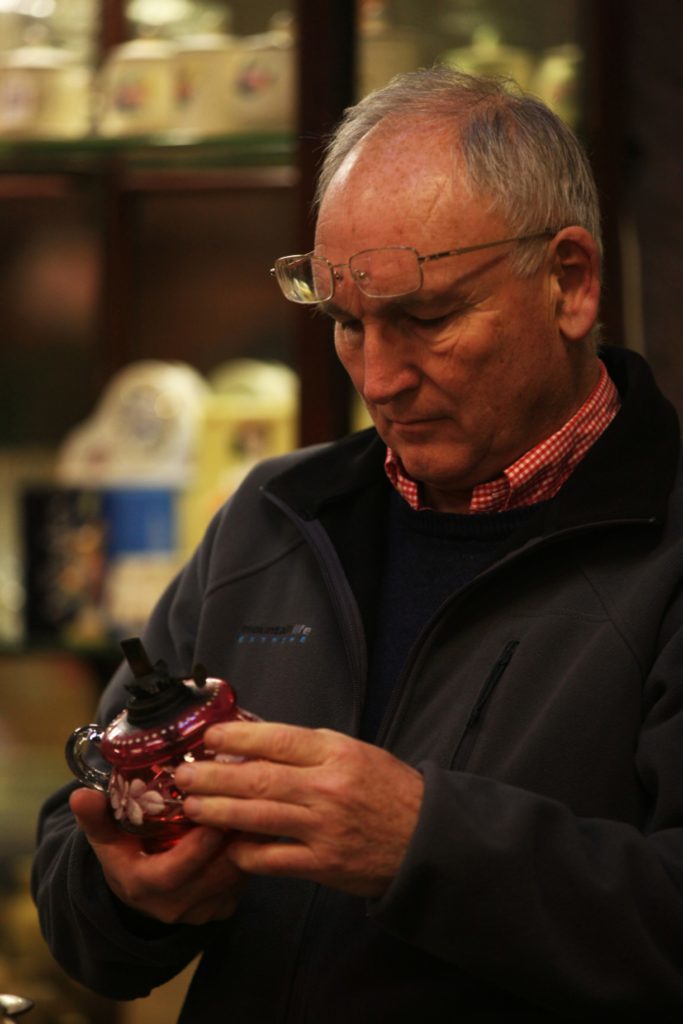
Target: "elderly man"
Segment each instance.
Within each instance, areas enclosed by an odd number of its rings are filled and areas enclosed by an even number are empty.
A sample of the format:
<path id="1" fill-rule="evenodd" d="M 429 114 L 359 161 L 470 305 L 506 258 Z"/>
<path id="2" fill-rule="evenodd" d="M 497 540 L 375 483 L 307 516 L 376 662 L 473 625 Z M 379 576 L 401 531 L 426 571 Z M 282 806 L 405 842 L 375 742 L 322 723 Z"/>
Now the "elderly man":
<path id="1" fill-rule="evenodd" d="M 207 739 L 215 751 L 249 758 L 241 763 L 194 763 L 177 771 L 187 814 L 198 825 L 170 852 L 141 858 L 137 841 L 116 829 L 98 792 L 57 793 L 43 812 L 33 883 L 45 933 L 63 967 L 92 988 L 120 999 L 140 997 L 203 953 L 180 1020 L 324 1022 L 663 1019 L 683 1013 L 683 553 L 678 422 L 639 356 L 596 346 L 600 259 L 597 201 L 588 165 L 571 132 L 542 105 L 493 83 L 438 69 L 403 77 L 350 110 L 330 147 L 321 176 L 315 250 L 277 260 L 273 271 L 286 298 L 315 307 L 333 319 L 335 347 L 377 428 L 259 466 L 212 523 L 199 550 L 154 611 L 144 643 L 180 675 L 198 661 L 235 684 L 242 704 L 266 720 L 214 726 Z M 305 624 L 296 643 L 252 643 L 249 636 L 291 623 Z M 110 684 L 99 713 L 106 722 L 124 703 L 124 668 Z"/>

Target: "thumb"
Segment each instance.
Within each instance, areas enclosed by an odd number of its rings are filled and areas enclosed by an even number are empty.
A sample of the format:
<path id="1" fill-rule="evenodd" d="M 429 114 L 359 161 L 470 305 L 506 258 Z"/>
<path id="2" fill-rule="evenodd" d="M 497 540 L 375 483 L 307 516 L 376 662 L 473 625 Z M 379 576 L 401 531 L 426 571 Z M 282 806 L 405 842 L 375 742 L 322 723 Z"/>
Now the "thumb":
<path id="1" fill-rule="evenodd" d="M 78 825 L 92 843 L 106 843 L 121 834 L 111 815 L 108 799 L 104 793 L 87 788 L 79 788 L 72 793 L 69 800 L 69 805 Z"/>

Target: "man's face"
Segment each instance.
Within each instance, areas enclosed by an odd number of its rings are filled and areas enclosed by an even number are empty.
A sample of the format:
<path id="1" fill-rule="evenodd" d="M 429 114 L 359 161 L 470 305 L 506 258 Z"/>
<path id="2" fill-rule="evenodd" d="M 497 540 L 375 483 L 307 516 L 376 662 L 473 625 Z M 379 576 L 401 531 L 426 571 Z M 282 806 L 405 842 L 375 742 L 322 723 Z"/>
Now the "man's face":
<path id="1" fill-rule="evenodd" d="M 530 278 L 515 277 L 510 260 L 514 245 L 424 263 L 424 285 L 419 291 L 398 299 L 372 299 L 361 294 L 346 274 L 324 310 L 335 320 L 335 350 L 365 403 L 381 437 L 399 455 L 407 473 L 423 483 L 427 502 L 440 510 L 466 510 L 472 487 L 493 477 L 531 447 L 559 428 L 580 404 L 572 378 L 571 360 L 555 319 L 561 295 L 548 261 Z M 454 162 L 452 150 L 433 130 L 407 129 L 401 135 L 371 134 L 342 166 L 324 197 L 317 225 L 315 251 L 337 265 L 363 249 L 394 245 L 411 245 L 423 254 L 509 237 L 510 229 L 469 188 Z"/>

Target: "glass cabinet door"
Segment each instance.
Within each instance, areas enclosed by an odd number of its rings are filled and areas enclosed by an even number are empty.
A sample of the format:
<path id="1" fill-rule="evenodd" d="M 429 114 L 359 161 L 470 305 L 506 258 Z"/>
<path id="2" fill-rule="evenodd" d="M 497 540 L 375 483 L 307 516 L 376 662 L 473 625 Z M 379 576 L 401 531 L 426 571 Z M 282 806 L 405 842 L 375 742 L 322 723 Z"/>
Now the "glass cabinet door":
<path id="1" fill-rule="evenodd" d="M 436 63 L 450 64 L 466 72 L 510 76 L 524 89 L 536 93 L 574 127 L 579 126 L 581 115 L 581 89 L 584 60 L 580 0 L 429 0 L 418 4 L 409 0 L 358 0 L 358 42 L 357 91 L 360 96 L 385 83 L 396 73 Z"/>

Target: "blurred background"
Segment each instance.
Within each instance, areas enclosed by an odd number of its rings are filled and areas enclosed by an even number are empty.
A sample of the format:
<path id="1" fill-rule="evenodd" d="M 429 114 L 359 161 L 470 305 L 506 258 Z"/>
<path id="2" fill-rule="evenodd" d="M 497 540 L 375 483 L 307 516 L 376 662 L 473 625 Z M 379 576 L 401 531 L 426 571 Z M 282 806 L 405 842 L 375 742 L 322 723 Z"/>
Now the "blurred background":
<path id="1" fill-rule="evenodd" d="M 310 206 L 321 139 L 347 105 L 401 71 L 442 61 L 473 71 L 508 74 L 549 103 L 581 135 L 593 163 L 603 202 L 606 255 L 602 318 L 605 340 L 646 354 L 664 391 L 683 414 L 680 283 L 683 278 L 683 63 L 683 4 L 671 0 L 361 0 L 327 4 L 302 0 L 0 0 L 0 900 L 0 991 L 21 993 L 37 1003 L 28 1019 L 51 1024 L 166 1022 L 175 1019 L 188 973 L 147 999 L 126 1006 L 95 998 L 60 974 L 41 941 L 26 887 L 37 812 L 44 797 L 68 778 L 62 751 L 69 732 L 91 718 L 99 694 L 119 656 L 118 640 L 138 631 L 156 597 L 195 544 L 209 519 L 258 458 L 339 436 L 365 422 L 333 355 L 326 323 L 284 303 L 268 273 L 275 256 L 312 248 Z"/>

